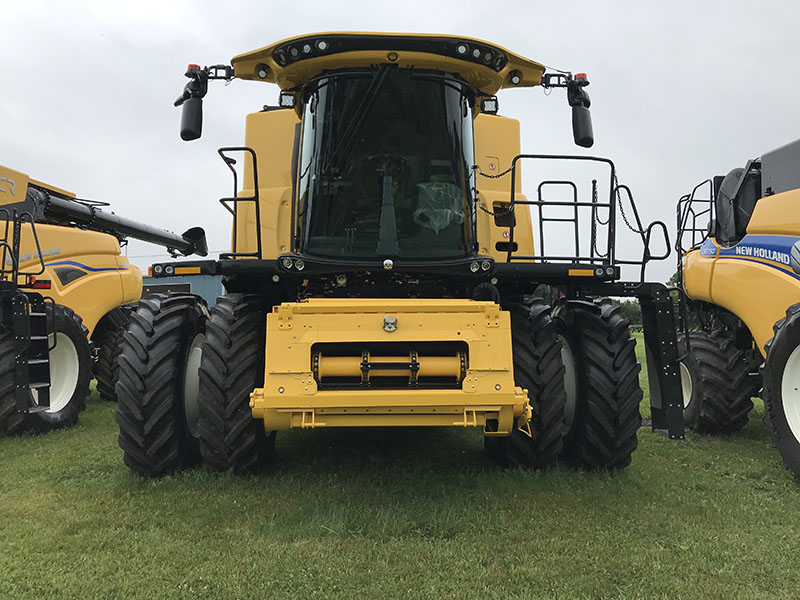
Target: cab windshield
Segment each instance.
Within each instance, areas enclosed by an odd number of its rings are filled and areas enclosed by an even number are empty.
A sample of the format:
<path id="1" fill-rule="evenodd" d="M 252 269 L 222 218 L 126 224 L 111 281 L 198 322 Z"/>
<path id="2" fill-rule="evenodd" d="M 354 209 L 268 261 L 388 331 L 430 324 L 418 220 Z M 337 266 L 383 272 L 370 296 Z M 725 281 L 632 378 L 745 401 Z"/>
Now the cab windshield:
<path id="1" fill-rule="evenodd" d="M 473 224 L 471 196 L 473 171 L 472 102 L 468 87 L 454 76 L 438 72 L 403 69 L 384 64 L 376 69 L 325 74 L 304 89 L 304 111 L 297 211 L 297 225 L 301 253 L 317 256 L 367 260 L 394 258 L 414 260 L 464 257 L 471 253 Z"/>

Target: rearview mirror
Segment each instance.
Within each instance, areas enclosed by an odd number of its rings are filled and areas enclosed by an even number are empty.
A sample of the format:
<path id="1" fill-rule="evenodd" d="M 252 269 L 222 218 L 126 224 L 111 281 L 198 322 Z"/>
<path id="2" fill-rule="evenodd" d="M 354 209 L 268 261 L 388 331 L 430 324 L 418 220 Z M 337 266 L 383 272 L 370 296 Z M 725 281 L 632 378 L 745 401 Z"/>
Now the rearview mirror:
<path id="1" fill-rule="evenodd" d="M 577 73 L 574 79 L 570 79 L 567 83 L 567 97 L 569 105 L 572 107 L 572 121 L 574 142 L 580 146 L 588 148 L 592 146 L 594 141 L 591 115 L 589 109 L 591 102 L 588 94 L 584 88 L 590 84 L 585 73 Z"/>
<path id="2" fill-rule="evenodd" d="M 572 123 L 574 142 L 579 146 L 587 148 L 592 147 L 594 140 L 592 123 L 590 110 L 584 106 L 572 106 Z"/>
<path id="3" fill-rule="evenodd" d="M 184 141 L 191 141 L 200 138 L 202 133 L 202 97 L 188 97 L 183 103 L 181 119 L 180 136 Z"/>
<path id="4" fill-rule="evenodd" d="M 202 98 L 206 95 L 209 76 L 209 67 L 202 68 L 195 64 L 189 64 L 185 76 L 189 78 L 189 82 L 185 86 L 183 92 L 174 102 L 175 107 L 182 106 L 182 111 L 180 133 L 181 138 L 185 141 L 191 141 L 201 137 L 202 129 Z M 229 76 L 227 69 L 222 77 L 214 76 L 214 78 L 225 78 Z M 214 72 L 223 66 L 210 67 Z M 234 76 L 231 71 L 230 77 Z"/>

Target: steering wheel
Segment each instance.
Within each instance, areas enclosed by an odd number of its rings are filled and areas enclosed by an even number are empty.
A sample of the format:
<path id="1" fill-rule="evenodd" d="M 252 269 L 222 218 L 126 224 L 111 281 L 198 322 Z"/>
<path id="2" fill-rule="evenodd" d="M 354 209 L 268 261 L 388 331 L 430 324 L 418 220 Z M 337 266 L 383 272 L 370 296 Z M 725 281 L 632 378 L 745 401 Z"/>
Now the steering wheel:
<path id="1" fill-rule="evenodd" d="M 370 163 L 377 162 L 376 169 L 382 171 L 387 174 L 398 174 L 404 170 L 410 168 L 410 164 L 406 156 L 397 154 L 376 154 L 371 156 L 366 160 Z"/>

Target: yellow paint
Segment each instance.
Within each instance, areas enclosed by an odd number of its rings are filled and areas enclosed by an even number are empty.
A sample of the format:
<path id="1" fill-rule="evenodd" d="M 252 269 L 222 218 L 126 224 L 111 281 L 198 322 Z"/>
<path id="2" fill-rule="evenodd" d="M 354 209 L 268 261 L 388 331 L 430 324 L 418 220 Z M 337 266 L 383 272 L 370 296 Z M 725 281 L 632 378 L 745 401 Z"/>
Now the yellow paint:
<path id="1" fill-rule="evenodd" d="M 73 193 L 58 187 L 32 179 L 30 179 L 29 184 L 38 187 L 42 188 L 54 195 L 66 198 L 76 198 L 76 195 Z"/>
<path id="2" fill-rule="evenodd" d="M 51 289 L 44 293 L 56 302 L 72 309 L 80 316 L 91 334 L 99 321 L 111 310 L 123 304 L 136 301 L 141 297 L 142 277 L 139 268 L 129 263 L 127 258 L 121 256 L 118 240 L 111 235 L 62 226 L 36 224 L 36 231 L 43 256 L 44 272 L 32 237 L 30 224 L 22 226 L 20 254 L 20 271 L 36 274 L 37 279 L 51 280 Z M 58 267 L 69 267 L 85 271 L 85 275 L 67 284 L 62 284 L 55 271 Z M 80 265 L 103 270 L 91 271 Z M 78 263 L 74 264 L 58 265 L 65 262 Z"/>
<path id="3" fill-rule="evenodd" d="M 265 382 L 250 395 L 253 417 L 264 419 L 267 430 L 303 427 L 401 426 L 484 426 L 486 419 L 499 419 L 499 435 L 507 435 L 527 403 L 527 393 L 514 385 L 509 315 L 493 303 L 466 300 L 422 299 L 348 299 L 314 298 L 301 303 L 283 303 L 267 316 Z M 318 390 L 311 366 L 312 347 L 316 344 L 344 341 L 357 344 L 388 342 L 464 342 L 468 348 L 468 365 L 461 389 Z M 455 365 L 446 357 L 429 362 L 430 373 L 451 372 Z M 397 330 L 390 332 L 383 329 L 385 315 L 397 316 Z M 335 361 L 323 368 L 352 371 L 353 366 L 346 361 Z"/>
<path id="4" fill-rule="evenodd" d="M 592 277 L 594 274 L 594 269 L 568 269 L 568 276 Z"/>
<path id="5" fill-rule="evenodd" d="M 800 235 L 800 194 L 800 188 L 761 198 L 757 203 L 747 228 L 748 234 L 767 234 Z"/>
<path id="6" fill-rule="evenodd" d="M 10 169 L 6 167 L 0 166 L 0 207 L 11 204 L 24 201 L 26 197 L 27 186 L 29 179 L 26 174 Z"/>
<path id="7" fill-rule="evenodd" d="M 296 87 L 327 70 L 350 68 L 369 67 L 382 63 L 393 63 L 403 68 L 434 69 L 458 74 L 474 87 L 492 95 L 504 87 L 523 87 L 540 85 L 545 67 L 541 64 L 522 57 L 494 44 L 462 36 L 425 34 L 350 32 L 328 32 L 292 37 L 256 50 L 235 56 L 231 60 L 237 78 L 277 83 L 284 90 Z M 460 41 L 475 42 L 501 52 L 509 59 L 506 65 L 499 73 L 489 67 L 466 60 L 425 52 L 386 49 L 378 50 L 335 53 L 303 59 L 283 67 L 273 60 L 272 54 L 275 49 L 294 40 L 309 38 L 329 40 L 342 35 L 365 38 L 378 36 L 385 40 L 397 39 L 426 41 L 435 38 L 450 40 L 455 44 Z M 258 78 L 257 67 L 260 63 L 269 66 L 269 73 L 265 79 Z M 521 73 L 522 81 L 515 86 L 510 83 L 509 74 L 515 70 Z M 398 56 L 393 62 L 387 56 L 392 52 Z"/>
<path id="8" fill-rule="evenodd" d="M 175 275 L 184 275 L 197 274 L 201 274 L 201 267 L 175 267 L 174 270 Z"/>
<path id="9" fill-rule="evenodd" d="M 712 302 L 736 314 L 747 326 L 756 342 L 757 347 L 763 351 L 764 345 L 773 335 L 773 326 L 777 320 L 784 317 L 787 308 L 800 300 L 800 284 L 788 274 L 784 274 L 762 263 L 741 260 L 718 259 L 714 268 L 711 289 Z"/>
<path id="10" fill-rule="evenodd" d="M 295 130 L 299 121 L 293 110 L 275 110 L 247 115 L 245 144 L 256 152 L 257 157 L 262 245 L 262 259 L 273 259 L 290 250 L 291 214 L 291 161 Z M 257 248 L 255 211 L 253 202 L 240 202 L 237 223 L 237 252 L 255 252 Z M 254 184 L 252 162 L 249 156 L 245 160 L 243 189 L 239 195 L 245 197 L 254 195 Z"/>
<path id="11" fill-rule="evenodd" d="M 718 245 L 716 255 L 701 256 L 699 250 L 691 250 L 683 258 L 684 291 L 690 298 L 715 304 L 735 314 L 748 328 L 762 354 L 765 343 L 773 336 L 773 326 L 777 320 L 783 318 L 788 307 L 800 301 L 800 282 L 787 272 L 783 272 L 772 267 L 773 262 L 756 258 L 742 260 L 720 257 Z M 794 190 L 759 199 L 747 228 L 747 234 L 800 236 L 800 217 L 796 208 L 800 199 L 800 190 Z"/>
<path id="12" fill-rule="evenodd" d="M 498 116 L 478 115 L 474 120 L 475 159 L 481 173 L 488 175 L 498 175 L 510 168 L 512 159 L 520 153 L 520 132 L 518 120 Z M 480 254 L 492 256 L 496 261 L 506 262 L 507 250 L 498 249 L 498 244 L 508 244 L 509 227 L 498 226 L 493 216 L 485 211 L 497 214 L 505 212 L 511 198 L 510 193 L 511 177 L 510 173 L 495 179 L 477 175 L 476 182 L 479 203 L 485 210 L 478 209 L 477 218 L 478 241 Z M 514 233 L 514 242 L 517 246 L 516 255 L 534 256 L 530 207 L 523 205 L 516 205 L 514 211 L 516 222 Z M 516 169 L 515 189 L 517 190 L 515 201 L 525 201 L 526 197 L 521 192 L 521 162 Z"/>

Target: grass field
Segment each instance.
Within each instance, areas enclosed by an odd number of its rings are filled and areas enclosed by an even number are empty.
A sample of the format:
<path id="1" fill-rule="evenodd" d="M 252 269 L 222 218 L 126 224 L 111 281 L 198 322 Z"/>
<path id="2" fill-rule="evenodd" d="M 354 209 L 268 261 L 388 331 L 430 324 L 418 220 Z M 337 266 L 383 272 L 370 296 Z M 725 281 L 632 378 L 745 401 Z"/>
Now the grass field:
<path id="1" fill-rule="evenodd" d="M 121 460 L 113 407 L 93 399 L 76 428 L 43 436 L 0 440 L 0 598 L 796 598 L 800 593 L 800 487 L 780 465 L 757 407 L 749 425 L 735 437 L 711 438 L 689 434 L 687 442 L 672 442 L 643 428 L 631 468 L 619 474 L 582 473 L 563 468 L 544 474 L 498 469 L 484 456 L 480 432 L 465 430 L 379 430 L 296 432 L 279 435 L 275 463 L 262 475 L 243 478 L 197 469 L 159 480 L 145 480 L 130 473 Z"/>

